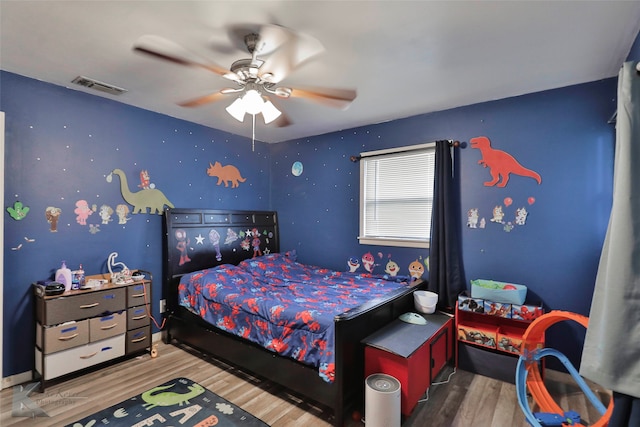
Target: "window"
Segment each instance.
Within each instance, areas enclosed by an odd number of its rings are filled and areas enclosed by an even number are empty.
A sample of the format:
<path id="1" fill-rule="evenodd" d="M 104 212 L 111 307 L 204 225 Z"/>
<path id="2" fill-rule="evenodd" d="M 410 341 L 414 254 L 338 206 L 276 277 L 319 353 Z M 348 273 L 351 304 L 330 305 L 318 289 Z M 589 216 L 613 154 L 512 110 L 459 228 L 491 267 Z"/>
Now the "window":
<path id="1" fill-rule="evenodd" d="M 361 244 L 429 248 L 434 184 L 435 156 L 435 143 L 431 143 L 395 149 L 361 153 L 360 168 L 360 233 L 359 240 Z"/>

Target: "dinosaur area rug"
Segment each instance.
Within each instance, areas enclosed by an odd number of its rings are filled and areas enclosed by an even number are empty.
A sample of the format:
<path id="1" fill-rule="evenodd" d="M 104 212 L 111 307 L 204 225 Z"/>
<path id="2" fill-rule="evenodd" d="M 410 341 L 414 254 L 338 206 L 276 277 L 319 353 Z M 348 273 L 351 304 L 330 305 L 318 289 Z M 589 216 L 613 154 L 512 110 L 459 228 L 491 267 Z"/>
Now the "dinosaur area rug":
<path id="1" fill-rule="evenodd" d="M 186 378 L 176 378 L 113 406 L 68 425 L 65 427 L 94 427 L 107 426 L 111 427 L 180 426 L 207 427 L 213 426 L 224 427 L 268 427 L 267 424 L 205 388 L 199 384 Z"/>

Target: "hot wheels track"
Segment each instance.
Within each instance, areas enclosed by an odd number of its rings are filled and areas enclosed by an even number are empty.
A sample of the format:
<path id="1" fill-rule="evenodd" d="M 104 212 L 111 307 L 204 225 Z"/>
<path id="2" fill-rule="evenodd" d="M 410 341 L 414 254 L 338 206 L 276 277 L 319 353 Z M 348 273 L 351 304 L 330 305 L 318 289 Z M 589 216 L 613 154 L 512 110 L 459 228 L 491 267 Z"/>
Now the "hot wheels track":
<path id="1" fill-rule="evenodd" d="M 545 332 L 550 326 L 562 321 L 572 320 L 588 328 L 588 318 L 578 314 L 562 311 L 552 311 L 534 320 L 523 334 L 523 351 L 516 368 L 516 387 L 520 406 L 523 411 L 528 422 L 535 427 L 542 427 L 541 420 L 532 413 L 527 398 L 527 389 L 542 413 L 557 414 L 561 415 L 566 413 L 557 404 L 546 389 L 539 367 L 539 360 L 547 356 L 553 356 L 559 359 L 594 406 L 602 415 L 600 419 L 591 425 L 591 427 L 602 427 L 607 426 L 613 409 L 613 399 L 611 399 L 607 409 L 592 391 L 565 355 L 555 349 L 545 348 L 537 348 L 536 343 L 541 342 Z M 568 418 L 562 426 L 583 426 L 575 423 Z"/>

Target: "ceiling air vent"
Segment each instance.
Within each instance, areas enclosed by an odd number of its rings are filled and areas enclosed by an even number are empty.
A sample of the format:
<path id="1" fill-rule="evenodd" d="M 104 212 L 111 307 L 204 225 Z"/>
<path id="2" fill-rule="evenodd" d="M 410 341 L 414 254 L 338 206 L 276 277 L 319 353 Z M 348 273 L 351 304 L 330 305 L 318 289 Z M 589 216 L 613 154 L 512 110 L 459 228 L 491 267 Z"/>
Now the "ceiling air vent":
<path id="1" fill-rule="evenodd" d="M 78 84 L 78 85 L 114 95 L 120 95 L 128 91 L 125 89 L 121 88 L 105 83 L 92 79 L 83 76 L 79 76 L 72 80 L 72 83 Z"/>

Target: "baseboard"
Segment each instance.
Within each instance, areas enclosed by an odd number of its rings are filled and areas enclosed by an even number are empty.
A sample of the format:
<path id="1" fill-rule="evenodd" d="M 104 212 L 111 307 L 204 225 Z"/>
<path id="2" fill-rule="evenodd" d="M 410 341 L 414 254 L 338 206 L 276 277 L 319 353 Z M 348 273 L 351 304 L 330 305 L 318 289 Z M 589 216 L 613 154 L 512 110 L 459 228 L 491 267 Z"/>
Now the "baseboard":
<path id="1" fill-rule="evenodd" d="M 33 372 L 29 371 L 3 378 L 0 384 L 0 390 L 11 387 L 28 382 L 33 380 Z M 161 341 L 162 337 L 162 332 L 157 332 L 152 335 L 152 342 L 156 342 Z"/>
<path id="2" fill-rule="evenodd" d="M 33 373 L 30 371 L 17 374 L 8 377 L 2 378 L 1 389 L 9 388 L 10 387 L 32 381 L 33 379 Z"/>

